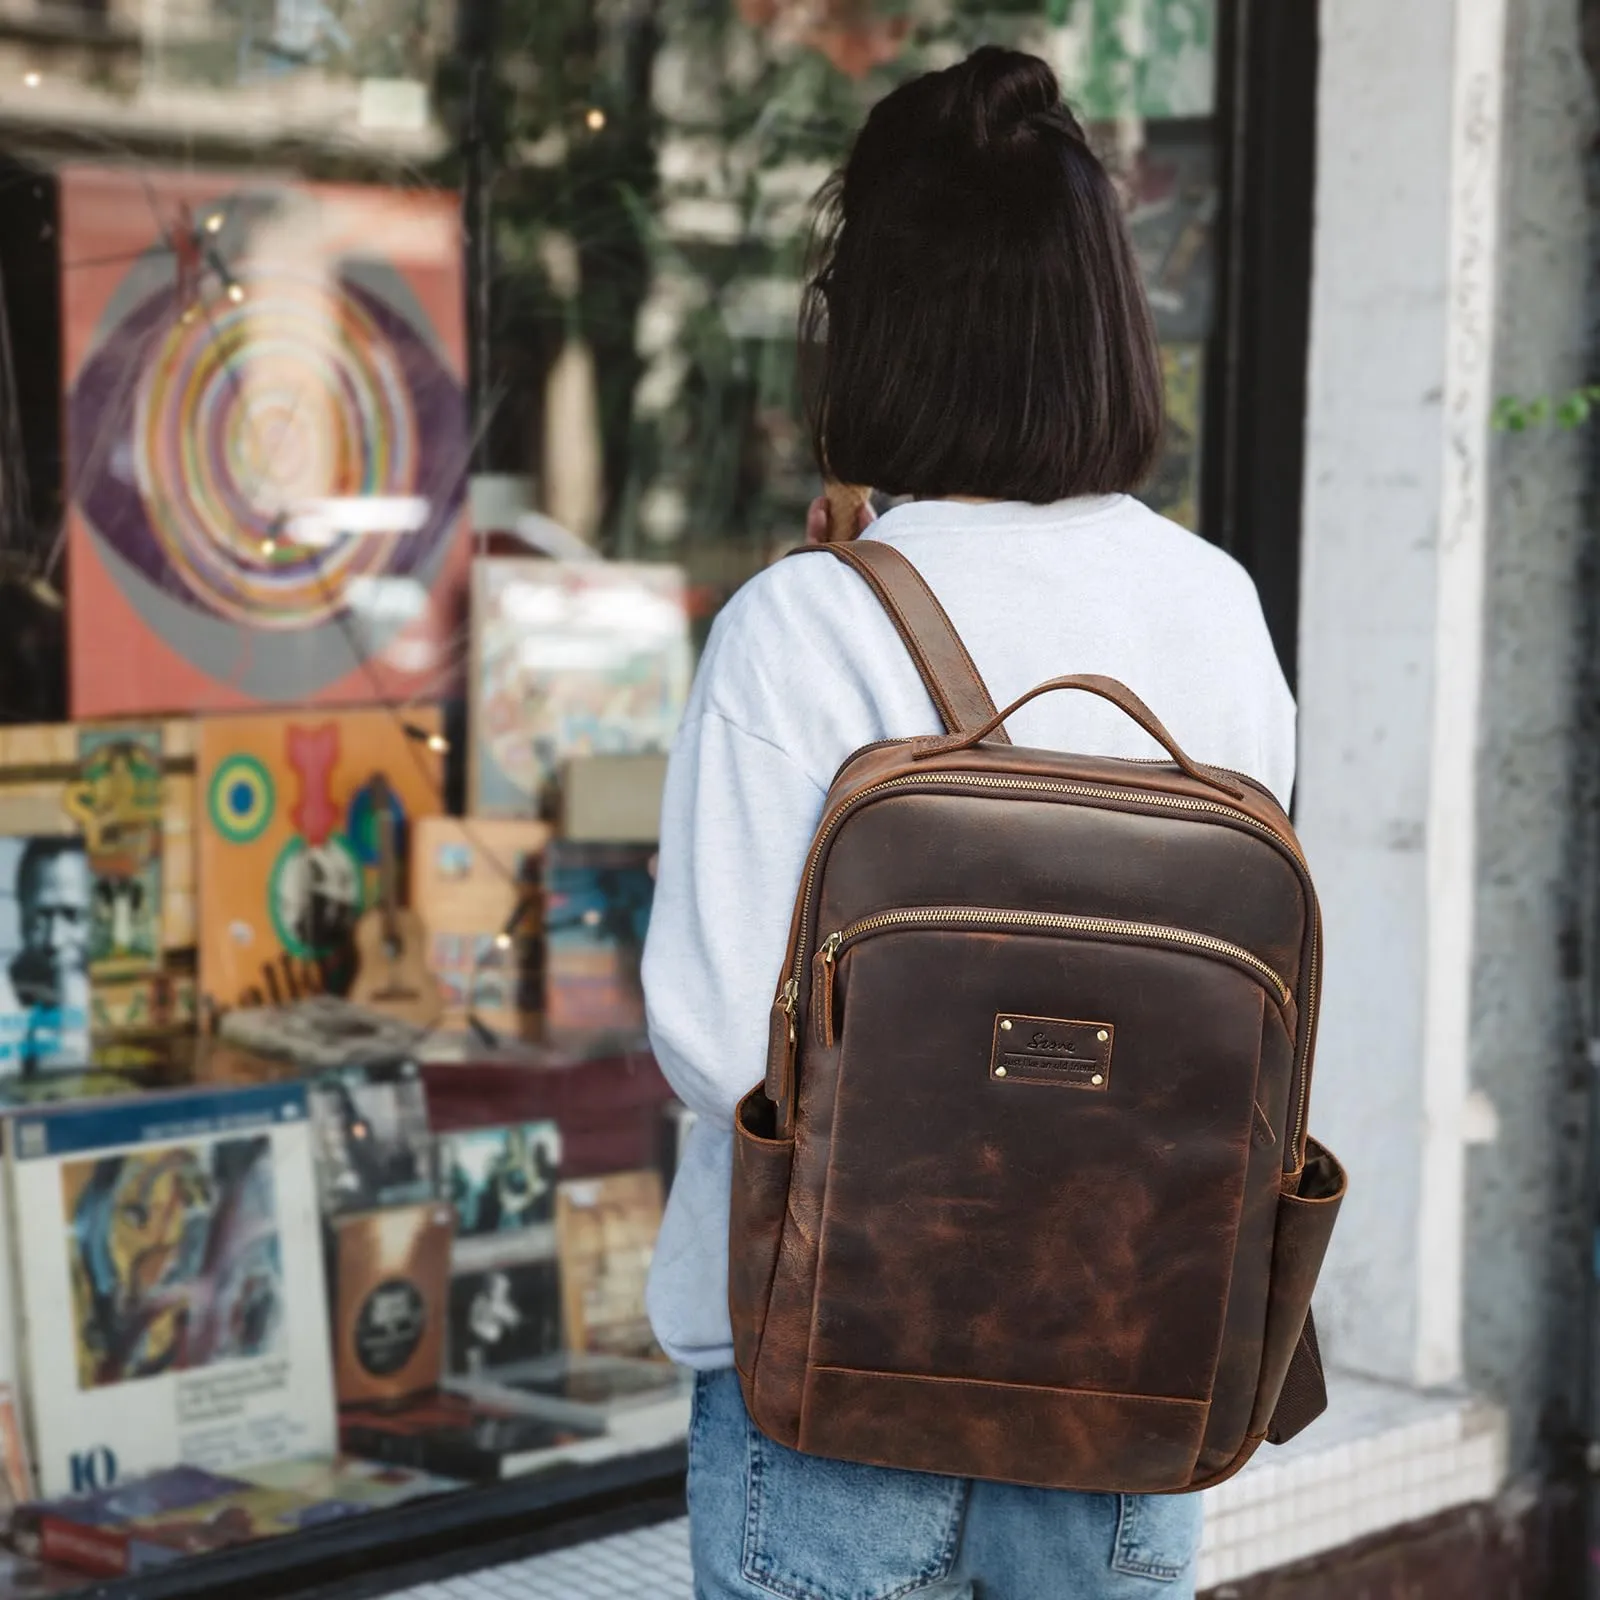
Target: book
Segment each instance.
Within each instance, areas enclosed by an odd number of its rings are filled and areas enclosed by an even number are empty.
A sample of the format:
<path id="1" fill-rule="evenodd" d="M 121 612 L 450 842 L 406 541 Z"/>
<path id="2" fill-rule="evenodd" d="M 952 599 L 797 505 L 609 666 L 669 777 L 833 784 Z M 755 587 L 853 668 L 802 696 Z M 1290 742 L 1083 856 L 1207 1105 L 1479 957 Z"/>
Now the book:
<path id="1" fill-rule="evenodd" d="M 557 839 L 547 853 L 545 880 L 545 1005 L 547 1032 L 553 1038 L 575 1033 L 639 1034 L 645 1027 L 645 1017 L 640 968 L 654 890 L 655 853 L 651 847 L 582 844 Z"/>
<path id="2" fill-rule="evenodd" d="M 201 1553 L 299 1531 L 366 1512 L 373 1506 L 359 1499 L 342 1500 L 180 1467 L 146 1477 L 112 1491 L 33 1504 L 20 1509 L 13 1523 L 13 1538 L 19 1549 L 37 1559 L 108 1577 L 148 1571 Z"/>
<path id="3" fill-rule="evenodd" d="M 683 1438 L 687 1433 L 693 1374 L 664 1360 L 623 1358 L 564 1351 L 535 1361 L 496 1369 L 482 1377 L 458 1381 L 459 1387 L 477 1397 L 493 1401 L 517 1403 L 556 1422 L 602 1431 L 619 1448 L 647 1449 Z"/>
<path id="4" fill-rule="evenodd" d="M 431 1202 L 339 1217 L 334 1224 L 334 1322 L 336 1385 L 340 1404 L 395 1400 L 436 1387 L 442 1374 L 454 1215 L 449 1205 Z"/>
<path id="5" fill-rule="evenodd" d="M 552 1356 L 495 1371 L 490 1381 L 495 1388 L 512 1391 L 537 1401 L 578 1408 L 581 1414 L 595 1414 L 594 1421 L 606 1421 L 620 1413 L 684 1395 L 689 1380 L 685 1372 L 664 1360 L 616 1357 L 564 1350 Z"/>
<path id="6" fill-rule="evenodd" d="M 692 669 L 684 573 L 668 565 L 495 558 L 475 563 L 472 598 L 472 661 L 469 686 L 469 811 L 478 815 L 539 817 L 565 758 L 586 753 L 661 752 L 669 748 L 686 702 Z"/>
<path id="7" fill-rule="evenodd" d="M 42 834 L 27 836 L 0 836 L 0 1077 L 30 1077 L 57 1070 L 80 1070 L 89 1064 L 91 999 L 89 960 L 94 884 L 84 840 L 79 836 Z"/>
<path id="8" fill-rule="evenodd" d="M 434 1157 L 425 1088 L 415 1062 L 405 1061 L 393 1064 L 350 1067 L 322 1075 L 307 1087 L 314 1142 L 319 1201 L 325 1216 L 428 1201 L 435 1197 Z"/>
<path id="9" fill-rule="evenodd" d="M 441 1185 L 457 1216 L 456 1260 L 486 1266 L 504 1257 L 509 1244 L 511 1258 L 554 1254 L 553 1223 L 562 1149 L 559 1127 L 551 1120 L 505 1126 L 463 1130 L 441 1135 L 438 1142 Z M 537 1229 L 543 1234 L 543 1249 L 529 1249 L 526 1242 Z"/>
<path id="10" fill-rule="evenodd" d="M 442 1389 L 395 1407 L 350 1407 L 341 1412 L 341 1438 L 347 1452 L 471 1482 L 486 1482 L 516 1476 L 561 1459 L 564 1448 L 595 1438 L 597 1430 L 574 1423 L 555 1420 L 511 1403 Z"/>
<path id="11" fill-rule="evenodd" d="M 505 1038 L 532 1039 L 539 1037 L 543 999 L 542 948 L 543 856 L 552 834 L 548 825 L 533 820 L 420 818 L 413 834 L 411 865 L 412 901 L 429 934 L 429 965 L 443 990 L 446 1009 L 440 1028 L 468 1028 L 469 1015 Z"/>
<path id="12" fill-rule="evenodd" d="M 457 1490 L 461 1480 L 443 1477 L 413 1468 L 346 1455 L 329 1457 L 305 1457 L 240 1469 L 239 1478 L 261 1487 L 291 1491 L 309 1499 L 365 1505 L 378 1510 Z"/>
<path id="13" fill-rule="evenodd" d="M 451 1276 L 448 1333 L 448 1370 L 451 1375 L 480 1375 L 499 1367 L 535 1359 L 556 1352 L 562 1344 L 563 1314 L 559 1267 L 555 1258 L 540 1253 L 529 1258 L 504 1260 L 494 1265 L 456 1270 Z"/>
<path id="14" fill-rule="evenodd" d="M 240 1048 L 294 1063 L 300 1067 L 324 1070 L 410 1060 L 423 1031 L 402 1020 L 331 995 L 314 995 L 282 1004 L 240 1007 L 224 1013 L 219 1024 L 219 1036 Z"/>
<path id="15" fill-rule="evenodd" d="M 305 1088 L 295 1082 L 210 1091 L 157 1092 L 105 1104 L 50 1106 L 17 1113 L 5 1125 L 11 1205 L 31 1223 L 17 1234 L 17 1285 L 23 1310 L 22 1363 L 40 1490 L 47 1497 L 101 1489 L 182 1463 L 222 1474 L 254 1461 L 333 1451 L 335 1428 L 328 1314 Z"/>
<path id="16" fill-rule="evenodd" d="M 657 843 L 667 764 L 666 753 L 580 755 L 565 762 L 561 782 L 561 837 L 577 842 L 653 844 Z"/>
<path id="17" fill-rule="evenodd" d="M 659 1355 L 645 1308 L 645 1286 L 663 1211 L 663 1187 L 658 1171 L 642 1170 L 562 1183 L 557 1193 L 556 1224 L 560 1266 L 564 1343 L 567 1349 L 621 1356 L 650 1357 Z"/>

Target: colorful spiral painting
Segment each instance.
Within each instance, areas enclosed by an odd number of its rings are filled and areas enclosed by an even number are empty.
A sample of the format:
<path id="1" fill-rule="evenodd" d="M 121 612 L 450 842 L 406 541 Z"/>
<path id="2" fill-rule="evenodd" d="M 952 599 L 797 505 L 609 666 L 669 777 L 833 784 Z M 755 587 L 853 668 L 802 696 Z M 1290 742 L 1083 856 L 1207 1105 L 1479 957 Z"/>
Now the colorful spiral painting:
<path id="1" fill-rule="evenodd" d="M 413 495 L 421 478 L 415 413 L 402 360 L 356 292 L 331 292 L 322 282 L 246 274 L 239 303 L 226 299 L 208 315 L 174 320 L 144 371 L 133 429 L 135 475 L 151 531 L 169 568 L 207 609 L 251 626 L 280 630 L 303 629 L 331 616 L 352 577 L 386 571 L 395 559 L 400 532 L 339 533 L 322 549 L 294 544 L 291 517 L 299 504 L 331 498 Z"/>
<path id="2" fill-rule="evenodd" d="M 313 185 L 258 185 L 232 190 L 209 183 L 69 167 L 62 175 L 63 298 L 66 314 L 72 712 L 83 716 L 191 710 L 444 692 L 466 558 L 463 512 L 468 449 L 462 364 L 459 233 L 453 196 Z"/>

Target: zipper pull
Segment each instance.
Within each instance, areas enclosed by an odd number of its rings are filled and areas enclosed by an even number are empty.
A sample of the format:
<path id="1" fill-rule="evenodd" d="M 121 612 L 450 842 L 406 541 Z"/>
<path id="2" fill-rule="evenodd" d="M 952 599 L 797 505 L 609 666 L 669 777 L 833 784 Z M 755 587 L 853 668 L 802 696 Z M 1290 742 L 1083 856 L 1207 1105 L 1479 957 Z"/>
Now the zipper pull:
<path id="1" fill-rule="evenodd" d="M 784 1119 L 793 1083 L 794 1062 L 797 1043 L 796 1012 L 799 987 L 797 980 L 791 977 L 785 983 L 772 1008 L 766 1081 L 766 1095 L 779 1110 L 780 1122 Z"/>
<path id="2" fill-rule="evenodd" d="M 829 934 L 814 960 L 813 987 L 813 1008 L 816 1040 L 822 1048 L 832 1049 L 835 1043 L 834 1022 L 834 980 L 837 952 L 842 942 L 842 934 L 836 932 Z"/>

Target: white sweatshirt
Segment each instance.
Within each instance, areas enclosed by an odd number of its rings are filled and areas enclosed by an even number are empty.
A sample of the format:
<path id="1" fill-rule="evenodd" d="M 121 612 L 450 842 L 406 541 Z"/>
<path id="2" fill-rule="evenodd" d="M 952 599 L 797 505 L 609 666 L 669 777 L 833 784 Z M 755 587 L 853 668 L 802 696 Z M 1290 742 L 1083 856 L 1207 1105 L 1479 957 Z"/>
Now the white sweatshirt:
<path id="1" fill-rule="evenodd" d="M 732 1364 L 726 1269 L 733 1108 L 764 1072 L 768 1021 L 805 856 L 836 769 L 858 747 L 879 739 L 940 732 L 937 714 L 900 640 L 865 583 L 838 561 L 817 554 L 780 561 L 741 588 L 714 623 L 670 763 L 662 819 L 658 883 L 643 964 L 651 1044 L 667 1079 L 698 1117 L 689 1134 L 653 1261 L 647 1301 L 657 1337 L 674 1360 L 704 1369 Z M 1085 671 L 1118 677 L 1144 698 L 1190 756 L 1257 776 L 1287 805 L 1294 772 L 1295 712 L 1249 577 L 1228 555 L 1123 495 L 1047 505 L 919 502 L 892 509 L 867 531 L 910 557 L 947 610 L 999 706 L 1047 677 Z M 1014 744 L 1136 758 L 1162 752 L 1115 708 L 1088 694 L 1061 692 L 1032 701 L 1007 728 Z"/>

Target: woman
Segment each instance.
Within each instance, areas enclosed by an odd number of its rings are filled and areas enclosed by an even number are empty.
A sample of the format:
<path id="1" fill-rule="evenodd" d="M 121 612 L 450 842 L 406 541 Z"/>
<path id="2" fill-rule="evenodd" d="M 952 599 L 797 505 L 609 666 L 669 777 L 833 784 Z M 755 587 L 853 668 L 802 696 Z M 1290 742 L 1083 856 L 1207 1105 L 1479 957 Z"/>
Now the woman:
<path id="1" fill-rule="evenodd" d="M 1162 433 L 1160 368 L 1150 319 L 1113 187 L 1040 60 L 987 48 L 960 65 L 906 84 L 873 110 L 823 211 L 805 321 L 816 450 L 830 477 L 910 499 L 879 518 L 836 528 L 825 500 L 812 506 L 808 536 L 885 539 L 912 560 L 946 607 L 999 705 L 1059 673 L 1104 672 L 1134 687 L 1197 758 L 1255 775 L 1287 803 L 1294 769 L 1294 711 L 1250 581 L 1228 556 L 1131 499 L 1156 457 Z M 655 1256 L 649 1306 L 662 1346 L 698 1371 L 690 1446 L 689 1503 L 698 1600 L 892 1600 L 1097 1600 L 1192 1595 L 1200 1510 L 1194 1497 L 1075 1494 L 937 1477 L 804 1457 L 766 1439 L 750 1424 L 732 1368 L 726 1266 L 732 1110 L 763 1071 L 768 1011 L 803 861 L 835 769 L 869 741 L 941 731 L 935 710 L 891 624 L 863 583 L 839 562 L 783 560 L 744 587 L 713 628 L 670 768 L 662 825 L 659 885 L 643 968 L 652 1040 L 667 1077 L 697 1113 Z M 1035 700 L 1008 724 L 1016 744 L 1133 757 L 1159 753 L 1127 720 L 1085 695 Z"/>

